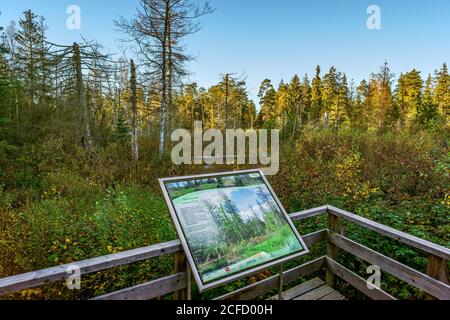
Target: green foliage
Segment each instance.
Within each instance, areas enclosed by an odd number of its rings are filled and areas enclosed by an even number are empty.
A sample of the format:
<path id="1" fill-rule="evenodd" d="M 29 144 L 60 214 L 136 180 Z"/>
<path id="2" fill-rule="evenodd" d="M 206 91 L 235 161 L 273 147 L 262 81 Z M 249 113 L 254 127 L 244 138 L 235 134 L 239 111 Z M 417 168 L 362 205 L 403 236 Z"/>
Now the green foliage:
<path id="1" fill-rule="evenodd" d="M 130 128 L 129 128 L 126 120 L 122 113 L 120 113 L 118 117 L 117 121 L 115 125 L 115 130 L 113 136 L 114 140 L 118 142 L 124 142 L 130 139 Z"/>

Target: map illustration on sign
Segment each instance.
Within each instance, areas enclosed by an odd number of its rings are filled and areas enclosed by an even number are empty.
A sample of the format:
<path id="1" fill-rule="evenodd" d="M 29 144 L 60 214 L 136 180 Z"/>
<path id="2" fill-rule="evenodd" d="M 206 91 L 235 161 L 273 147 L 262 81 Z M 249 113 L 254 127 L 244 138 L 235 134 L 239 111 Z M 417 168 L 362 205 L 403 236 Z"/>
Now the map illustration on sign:
<path id="1" fill-rule="evenodd" d="M 264 268 L 305 253 L 308 250 L 261 172 L 253 170 L 217 175 L 208 175 L 171 179 L 161 179 L 160 181 L 173 218 L 200 289 L 205 289 L 226 282 L 233 276 L 243 276 L 247 273 L 252 273 L 260 268 Z"/>

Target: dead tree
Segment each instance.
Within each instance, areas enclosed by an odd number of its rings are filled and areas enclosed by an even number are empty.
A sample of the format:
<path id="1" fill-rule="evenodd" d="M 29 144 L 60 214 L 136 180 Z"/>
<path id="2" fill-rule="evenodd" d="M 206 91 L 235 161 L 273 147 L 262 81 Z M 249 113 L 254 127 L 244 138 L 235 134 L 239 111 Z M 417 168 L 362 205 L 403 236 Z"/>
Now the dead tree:
<path id="1" fill-rule="evenodd" d="M 138 136 L 137 127 L 137 96 L 136 73 L 136 69 L 133 59 L 130 62 L 130 83 L 131 99 L 132 123 L 131 137 L 132 155 L 133 161 L 137 161 L 139 158 L 139 154 L 137 136 Z"/>
<path id="2" fill-rule="evenodd" d="M 77 43 L 73 43 L 73 60 L 75 68 L 76 76 L 76 84 L 78 97 L 78 101 L 83 113 L 84 129 L 84 147 L 86 151 L 91 148 L 92 142 L 92 138 L 90 124 L 90 115 L 89 108 L 87 102 L 84 88 L 81 61 L 80 47 Z"/>

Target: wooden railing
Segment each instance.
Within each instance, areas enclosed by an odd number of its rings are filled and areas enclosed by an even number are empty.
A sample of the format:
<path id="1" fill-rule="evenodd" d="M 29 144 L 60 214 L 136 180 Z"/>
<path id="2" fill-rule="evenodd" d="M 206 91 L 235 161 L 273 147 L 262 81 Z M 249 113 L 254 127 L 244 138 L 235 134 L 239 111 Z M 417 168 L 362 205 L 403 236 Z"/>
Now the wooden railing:
<path id="1" fill-rule="evenodd" d="M 338 262 L 339 252 L 343 250 L 371 264 L 377 265 L 384 271 L 427 293 L 432 298 L 450 300 L 449 274 L 447 264 L 450 259 L 450 250 L 446 248 L 340 209 L 330 206 L 324 206 L 291 214 L 292 221 L 298 221 L 324 214 L 328 214 L 328 229 L 321 230 L 302 236 L 308 248 L 320 242 L 327 242 L 327 255 L 312 260 L 289 270 L 283 272 L 283 284 L 306 276 L 312 273 L 325 269 L 327 285 L 335 287 L 337 277 L 348 283 L 372 299 L 396 299 L 392 296 L 379 288 L 368 289 L 366 280 L 348 269 Z M 72 263 L 37 271 L 0 279 L 0 297 L 22 290 L 64 280 L 73 266 L 79 268 L 81 275 L 84 275 L 157 257 L 168 254 L 175 254 L 174 274 L 118 291 L 93 298 L 99 300 L 142 300 L 151 299 L 173 293 L 175 299 L 190 299 L 191 273 L 187 265 L 179 240 L 167 242 L 114 254 Z M 414 248 L 428 255 L 428 262 L 425 274 L 345 237 L 343 223 L 343 219 Z M 278 288 L 279 279 L 276 275 L 216 298 L 217 299 L 237 299 L 246 300 L 256 298 L 270 291 Z"/>

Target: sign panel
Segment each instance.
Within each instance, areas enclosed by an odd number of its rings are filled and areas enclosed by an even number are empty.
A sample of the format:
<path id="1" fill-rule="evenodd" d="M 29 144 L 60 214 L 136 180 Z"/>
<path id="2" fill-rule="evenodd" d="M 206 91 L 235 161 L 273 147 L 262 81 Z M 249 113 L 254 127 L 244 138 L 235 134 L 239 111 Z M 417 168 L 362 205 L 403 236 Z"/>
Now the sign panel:
<path id="1" fill-rule="evenodd" d="M 304 243 L 260 169 L 217 174 L 161 179 L 160 184 L 184 249 L 200 291 L 212 288 L 300 256 L 308 252 Z"/>

